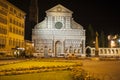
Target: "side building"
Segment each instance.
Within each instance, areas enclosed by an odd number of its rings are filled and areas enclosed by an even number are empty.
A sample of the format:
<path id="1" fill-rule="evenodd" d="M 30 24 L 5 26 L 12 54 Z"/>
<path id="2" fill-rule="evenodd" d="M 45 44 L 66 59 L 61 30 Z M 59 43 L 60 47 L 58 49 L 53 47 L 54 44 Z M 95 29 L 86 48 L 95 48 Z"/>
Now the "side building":
<path id="1" fill-rule="evenodd" d="M 0 0 L 0 52 L 8 53 L 5 55 L 10 55 L 13 48 L 20 47 L 22 47 L 23 49 L 24 45 L 24 37 L 25 21 L 25 17 L 26 13 L 21 10 L 6 0 Z"/>

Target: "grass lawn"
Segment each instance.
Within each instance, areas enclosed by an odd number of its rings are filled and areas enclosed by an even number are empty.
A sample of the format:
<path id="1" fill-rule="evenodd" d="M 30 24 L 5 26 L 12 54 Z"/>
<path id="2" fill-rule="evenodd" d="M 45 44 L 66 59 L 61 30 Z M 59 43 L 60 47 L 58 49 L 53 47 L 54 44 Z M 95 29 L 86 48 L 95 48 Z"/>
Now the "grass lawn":
<path id="1" fill-rule="evenodd" d="M 4 76 L 0 76 L 0 80 L 72 80 L 72 76 L 70 71 L 53 71 L 51 72 L 46 72 L 38 73 L 26 74 L 18 75 Z"/>
<path id="2" fill-rule="evenodd" d="M 12 64 L 4 65 L 0 66 L 0 71 L 3 70 L 8 70 L 15 69 L 24 68 L 37 67 L 45 67 L 58 66 L 68 66 L 76 64 L 72 62 L 46 62 L 34 61 L 30 60 L 32 61 L 28 61 L 16 63 Z"/>

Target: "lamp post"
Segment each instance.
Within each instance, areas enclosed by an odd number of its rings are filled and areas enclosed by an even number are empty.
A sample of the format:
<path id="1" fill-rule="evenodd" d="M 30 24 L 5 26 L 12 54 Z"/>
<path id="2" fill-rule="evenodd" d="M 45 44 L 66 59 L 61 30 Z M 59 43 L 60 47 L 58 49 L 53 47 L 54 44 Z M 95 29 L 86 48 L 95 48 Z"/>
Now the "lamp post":
<path id="1" fill-rule="evenodd" d="M 112 39 L 111 35 L 108 35 L 108 47 L 111 47 L 111 39 Z"/>
<path id="2" fill-rule="evenodd" d="M 98 39 L 98 32 L 96 32 L 96 36 L 95 45 L 95 56 L 98 57 L 99 56 L 99 52 Z"/>
<path id="3" fill-rule="evenodd" d="M 118 40 L 118 47 L 120 47 L 120 37 Z"/>

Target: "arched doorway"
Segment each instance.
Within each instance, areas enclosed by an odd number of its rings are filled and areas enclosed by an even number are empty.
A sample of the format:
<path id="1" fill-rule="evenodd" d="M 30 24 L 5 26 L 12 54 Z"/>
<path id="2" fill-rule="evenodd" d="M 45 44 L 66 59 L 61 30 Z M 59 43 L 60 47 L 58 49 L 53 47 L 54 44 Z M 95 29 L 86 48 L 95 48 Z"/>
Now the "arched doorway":
<path id="1" fill-rule="evenodd" d="M 89 57 L 91 56 L 91 47 L 87 46 L 86 49 L 86 56 Z"/>
<path id="2" fill-rule="evenodd" d="M 62 43 L 60 41 L 56 41 L 55 46 L 55 55 L 56 57 L 59 56 L 62 51 Z"/>
<path id="3" fill-rule="evenodd" d="M 46 45 L 44 48 L 44 57 L 48 57 L 48 47 Z"/>

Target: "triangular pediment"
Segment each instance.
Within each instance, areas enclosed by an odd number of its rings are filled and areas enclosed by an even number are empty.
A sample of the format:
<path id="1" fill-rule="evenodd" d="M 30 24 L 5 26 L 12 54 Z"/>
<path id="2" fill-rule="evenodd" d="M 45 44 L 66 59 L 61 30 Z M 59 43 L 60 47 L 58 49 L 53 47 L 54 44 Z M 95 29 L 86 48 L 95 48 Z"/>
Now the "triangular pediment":
<path id="1" fill-rule="evenodd" d="M 66 8 L 60 4 L 59 4 L 54 7 L 46 11 L 46 13 L 53 12 L 57 12 L 70 13 L 74 13 L 72 11 Z"/>

